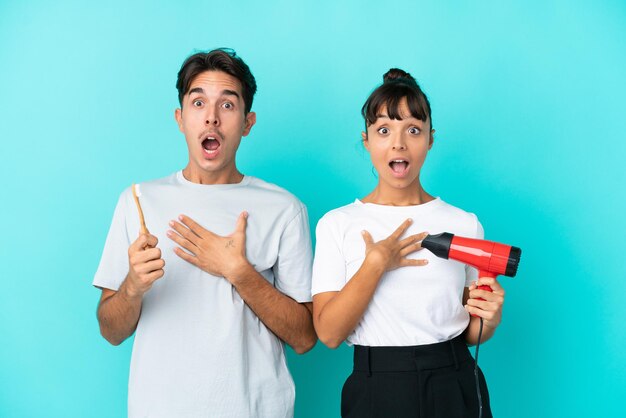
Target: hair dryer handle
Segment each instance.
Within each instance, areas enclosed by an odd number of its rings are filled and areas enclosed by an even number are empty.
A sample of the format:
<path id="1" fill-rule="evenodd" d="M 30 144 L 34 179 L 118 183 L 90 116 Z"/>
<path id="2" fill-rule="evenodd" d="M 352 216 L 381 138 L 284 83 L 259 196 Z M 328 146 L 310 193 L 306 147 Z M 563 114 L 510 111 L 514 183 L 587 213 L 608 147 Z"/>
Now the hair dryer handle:
<path id="1" fill-rule="evenodd" d="M 479 271 L 479 278 L 484 277 L 490 277 L 495 279 L 498 275 L 492 272 L 488 271 Z M 477 287 L 477 289 L 483 290 L 491 292 L 493 291 L 491 287 L 487 285 L 482 285 Z M 486 300 L 483 298 L 476 298 L 479 300 Z M 472 316 L 477 317 L 478 317 L 478 315 L 472 314 Z"/>

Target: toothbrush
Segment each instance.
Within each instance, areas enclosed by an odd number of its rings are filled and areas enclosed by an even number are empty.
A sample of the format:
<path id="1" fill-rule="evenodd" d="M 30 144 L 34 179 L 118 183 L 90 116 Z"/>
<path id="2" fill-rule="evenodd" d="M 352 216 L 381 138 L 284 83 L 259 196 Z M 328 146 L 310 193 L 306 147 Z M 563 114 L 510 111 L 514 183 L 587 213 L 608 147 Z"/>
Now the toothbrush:
<path id="1" fill-rule="evenodd" d="M 140 219 L 141 229 L 141 233 L 144 234 L 149 234 L 149 232 L 146 226 L 143 212 L 139 201 L 139 197 L 141 196 L 141 193 L 139 184 L 132 184 L 132 187 L 131 185 L 133 195 L 138 211 Z"/>

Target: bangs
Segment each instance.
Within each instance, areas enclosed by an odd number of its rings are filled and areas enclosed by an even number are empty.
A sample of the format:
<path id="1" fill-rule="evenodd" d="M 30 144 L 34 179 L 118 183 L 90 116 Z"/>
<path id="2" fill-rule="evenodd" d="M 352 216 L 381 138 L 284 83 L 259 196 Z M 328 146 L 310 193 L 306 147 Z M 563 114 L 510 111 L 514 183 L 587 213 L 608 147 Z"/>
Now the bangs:
<path id="1" fill-rule="evenodd" d="M 375 123 L 381 114 L 381 109 L 386 108 L 386 113 L 389 118 L 395 120 L 401 120 L 408 115 L 400 114 L 400 104 L 404 98 L 406 101 L 410 116 L 422 121 L 426 122 L 431 112 L 429 103 L 425 95 L 418 86 L 396 81 L 383 84 L 372 93 L 364 105 L 361 113 L 366 121 L 366 125 L 369 126 Z"/>

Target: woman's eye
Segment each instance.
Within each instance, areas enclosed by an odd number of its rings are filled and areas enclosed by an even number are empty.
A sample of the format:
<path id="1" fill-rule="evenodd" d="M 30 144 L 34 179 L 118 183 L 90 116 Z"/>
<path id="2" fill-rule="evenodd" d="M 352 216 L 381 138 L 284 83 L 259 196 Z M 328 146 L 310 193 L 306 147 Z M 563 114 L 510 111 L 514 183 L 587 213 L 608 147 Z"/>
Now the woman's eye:
<path id="1" fill-rule="evenodd" d="M 418 135 L 420 132 L 419 128 L 415 127 L 413 127 L 409 129 L 409 133 L 416 135 Z"/>
<path id="2" fill-rule="evenodd" d="M 384 135 L 388 134 L 389 133 L 389 129 L 385 127 L 382 127 L 378 129 L 378 133 Z"/>

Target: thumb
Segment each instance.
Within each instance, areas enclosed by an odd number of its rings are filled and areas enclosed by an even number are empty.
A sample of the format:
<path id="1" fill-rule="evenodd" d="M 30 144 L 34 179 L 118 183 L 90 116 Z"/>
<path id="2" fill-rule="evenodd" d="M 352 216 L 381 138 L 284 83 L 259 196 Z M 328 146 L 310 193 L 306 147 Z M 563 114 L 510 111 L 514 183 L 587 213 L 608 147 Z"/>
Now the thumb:
<path id="1" fill-rule="evenodd" d="M 245 238 L 245 235 L 247 224 L 247 219 L 248 215 L 247 211 L 243 211 L 238 217 L 235 229 L 235 233 L 240 233 L 244 235 Z"/>
<path id="2" fill-rule="evenodd" d="M 137 239 L 131 244 L 130 249 L 134 252 L 142 250 L 149 246 L 149 235 L 140 233 Z"/>
<path id="3" fill-rule="evenodd" d="M 364 241 L 366 245 L 366 247 L 368 247 L 373 244 L 373 240 L 371 235 L 368 231 L 364 230 L 361 232 Z"/>

